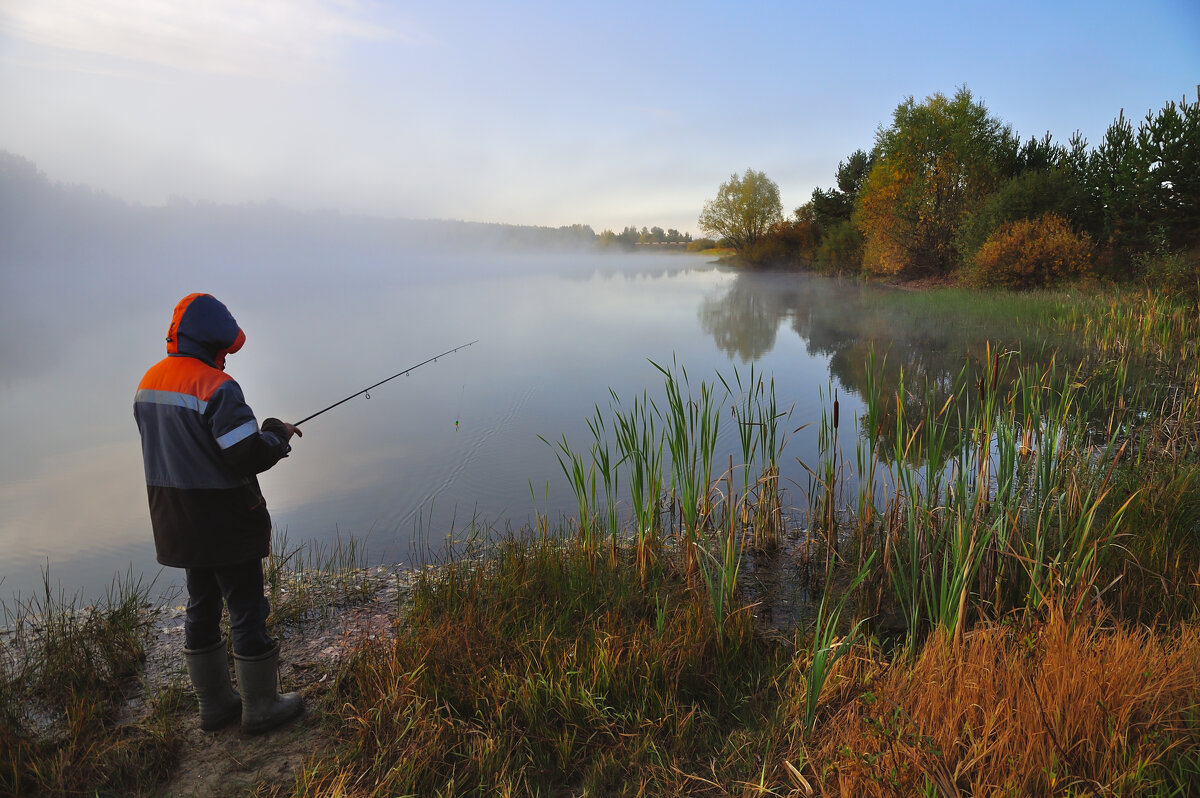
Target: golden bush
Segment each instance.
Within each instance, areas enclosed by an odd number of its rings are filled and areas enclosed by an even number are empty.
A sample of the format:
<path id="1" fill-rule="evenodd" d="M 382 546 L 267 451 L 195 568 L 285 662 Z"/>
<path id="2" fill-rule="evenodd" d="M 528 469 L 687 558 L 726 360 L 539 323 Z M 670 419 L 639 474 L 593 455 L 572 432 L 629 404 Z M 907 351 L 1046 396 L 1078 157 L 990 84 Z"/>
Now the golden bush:
<path id="1" fill-rule="evenodd" d="M 1076 234 L 1065 219 L 1055 214 L 1046 214 L 1034 219 L 1024 219 L 1002 225 L 995 230 L 979 249 L 974 259 L 976 281 L 985 285 L 1024 288 L 1047 286 L 1064 280 L 1084 276 L 1090 268 L 1093 246 L 1087 233 Z"/>

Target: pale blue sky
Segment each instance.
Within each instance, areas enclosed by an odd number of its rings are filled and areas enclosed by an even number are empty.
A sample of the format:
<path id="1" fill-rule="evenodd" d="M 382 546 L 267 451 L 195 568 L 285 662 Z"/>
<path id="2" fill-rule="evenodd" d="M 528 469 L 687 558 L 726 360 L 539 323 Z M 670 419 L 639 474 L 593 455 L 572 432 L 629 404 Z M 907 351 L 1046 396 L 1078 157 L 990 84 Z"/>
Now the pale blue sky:
<path id="1" fill-rule="evenodd" d="M 130 201 L 159 204 L 171 197 L 234 203 L 274 200 L 299 209 L 335 208 L 348 213 L 547 225 L 590 223 L 596 230 L 656 224 L 694 232 L 702 204 L 732 172 L 760 169 L 777 182 L 788 211 L 806 201 L 814 187 L 832 185 L 838 161 L 870 143 L 900 101 L 965 86 L 1024 138 L 1049 132 L 1060 141 L 1079 129 L 1094 146 L 1122 107 L 1135 120 L 1184 95 L 1194 100 L 1200 80 L 1200 0 L 955 2 L 423 3 L 358 0 L 0 0 L 0 148 L 33 160 L 52 180 L 86 184 Z"/>

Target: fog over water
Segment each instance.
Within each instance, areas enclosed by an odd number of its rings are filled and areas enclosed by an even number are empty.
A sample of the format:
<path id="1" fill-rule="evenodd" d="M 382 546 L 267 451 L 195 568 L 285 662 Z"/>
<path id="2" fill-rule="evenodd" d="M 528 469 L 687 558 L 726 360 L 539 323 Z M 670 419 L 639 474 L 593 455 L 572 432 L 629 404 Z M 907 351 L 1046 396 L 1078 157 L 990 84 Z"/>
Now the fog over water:
<path id="1" fill-rule="evenodd" d="M 0 595 L 38 591 L 47 562 L 52 584 L 93 597 L 128 567 L 164 585 L 179 583 L 181 572 L 155 565 L 131 396 L 144 370 L 163 356 L 165 331 L 177 299 L 193 291 L 210 292 L 226 303 L 248 335 L 247 345 L 226 364 L 258 416 L 295 420 L 439 352 L 478 338 L 477 344 L 404 376 L 307 423 L 290 457 L 260 477 L 275 523 L 293 545 L 351 536 L 363 541 L 374 561 L 409 561 L 422 546 L 437 547 L 451 528 L 462 531 L 473 519 L 494 528 L 519 528 L 541 513 L 557 519 L 574 505 L 552 448 L 538 436 L 587 448 L 586 418 L 609 403 L 610 388 L 626 401 L 663 383 L 650 361 L 685 365 L 695 384 L 748 364 L 776 378 L 780 405 L 793 408 L 794 427 L 817 421 L 837 348 L 814 343 L 814 319 L 834 303 L 825 284 L 796 276 L 740 274 L 683 254 L 601 253 L 574 248 L 562 231 L 378 220 L 292 212 L 278 207 L 130 206 L 84 190 L 50 185 L 24 162 L 5 161 L 0 183 L 0 435 Z M 812 451 L 815 432 L 811 427 L 796 434 L 785 475 L 798 487 L 804 479 L 795 458 Z M 856 399 L 843 389 L 842 417 L 852 417 Z M 723 443 L 733 450 L 733 425 L 726 425 Z"/>

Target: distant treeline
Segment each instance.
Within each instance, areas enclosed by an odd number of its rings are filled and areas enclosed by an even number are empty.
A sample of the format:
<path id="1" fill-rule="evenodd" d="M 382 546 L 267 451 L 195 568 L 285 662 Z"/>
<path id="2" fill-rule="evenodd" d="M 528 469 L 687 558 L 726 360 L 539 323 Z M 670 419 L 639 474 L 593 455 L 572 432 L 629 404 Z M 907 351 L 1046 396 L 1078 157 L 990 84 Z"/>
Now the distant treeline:
<path id="1" fill-rule="evenodd" d="M 965 283 L 1023 287 L 1049 284 L 1063 278 L 1093 275 L 1102 279 L 1141 280 L 1195 291 L 1200 243 L 1200 102 L 1170 102 L 1135 125 L 1121 112 L 1094 149 L 1077 131 L 1064 145 L 1049 135 L 1023 141 L 962 87 L 950 98 L 939 93 L 918 103 L 910 97 L 896 108 L 890 125 L 879 130 L 871 151 L 856 151 L 838 165 L 835 188 L 817 189 L 790 219 L 775 218 L 767 233 L 740 254 L 748 261 L 829 272 L 952 278 Z"/>
<path id="2" fill-rule="evenodd" d="M 620 234 L 616 233 L 610 229 L 606 229 L 598 235 L 596 242 L 599 246 L 606 248 L 619 248 L 632 249 L 639 245 L 672 244 L 686 245 L 692 242 L 691 233 L 683 233 L 673 228 L 665 230 L 657 226 L 648 228 L 643 226 L 640 230 L 634 226 L 626 226 Z"/>

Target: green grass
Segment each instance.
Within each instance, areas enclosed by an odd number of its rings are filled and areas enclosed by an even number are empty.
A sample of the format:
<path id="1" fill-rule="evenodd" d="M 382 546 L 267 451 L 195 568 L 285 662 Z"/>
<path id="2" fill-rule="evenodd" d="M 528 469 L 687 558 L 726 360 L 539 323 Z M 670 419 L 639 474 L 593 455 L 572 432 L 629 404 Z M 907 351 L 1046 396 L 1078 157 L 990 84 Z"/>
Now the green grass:
<path id="1" fill-rule="evenodd" d="M 352 537 L 338 537 L 330 546 L 312 543 L 291 544 L 284 529 L 272 535 L 271 549 L 264 563 L 264 586 L 272 607 L 269 625 L 274 626 L 289 626 L 302 630 L 307 623 L 331 618 L 341 609 L 371 596 L 379 589 L 385 577 L 366 568 L 366 551 L 359 541 Z"/>
<path id="2" fill-rule="evenodd" d="M 719 639 L 706 601 L 675 568 L 653 567 L 644 579 L 631 549 L 615 559 L 596 557 L 581 540 L 545 537 L 535 540 L 506 540 L 481 564 L 453 563 L 423 579 L 415 591 L 410 615 L 395 641 L 362 648 L 341 673 L 337 697 L 345 739 L 344 758 L 318 764 L 305 778 L 309 794 L 321 794 L 349 768 L 378 795 L 488 794 L 551 795 L 563 789 L 593 794 L 627 794 L 687 783 L 691 773 L 705 773 L 704 751 L 723 748 L 730 732 L 762 722 L 782 653 L 755 638 L 747 613 L 733 614 Z"/>
<path id="3" fill-rule="evenodd" d="M 181 738 L 174 718 L 181 696 L 172 690 L 148 697 L 149 715 L 137 723 L 121 722 L 126 694 L 138 689 L 146 636 L 156 617 L 148 602 L 151 586 L 130 577 L 115 579 L 102 600 L 84 608 L 78 598 L 51 589 L 47 571 L 42 595 L 4 607 L 4 626 L 9 632 L 0 662 L 0 794 L 27 795 L 127 795 L 164 780 L 175 760 Z"/>

